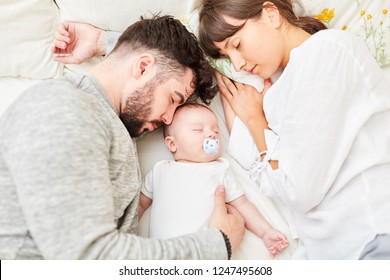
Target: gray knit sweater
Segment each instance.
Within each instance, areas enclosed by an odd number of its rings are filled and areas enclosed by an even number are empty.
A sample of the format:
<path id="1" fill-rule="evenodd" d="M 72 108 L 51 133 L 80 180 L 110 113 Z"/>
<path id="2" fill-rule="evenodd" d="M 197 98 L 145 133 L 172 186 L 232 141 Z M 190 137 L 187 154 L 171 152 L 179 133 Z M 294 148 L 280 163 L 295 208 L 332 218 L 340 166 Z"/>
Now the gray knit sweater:
<path id="1" fill-rule="evenodd" d="M 141 177 L 135 144 L 132 140 L 97 80 L 91 76 L 80 75 L 62 79 L 46 81 L 29 88 L 9 109 L 0 120 L 0 259 L 214 259 L 226 259 L 227 255 L 223 237 L 217 229 L 210 229 L 202 232 L 164 241 L 147 239 L 136 236 L 138 202 Z"/>

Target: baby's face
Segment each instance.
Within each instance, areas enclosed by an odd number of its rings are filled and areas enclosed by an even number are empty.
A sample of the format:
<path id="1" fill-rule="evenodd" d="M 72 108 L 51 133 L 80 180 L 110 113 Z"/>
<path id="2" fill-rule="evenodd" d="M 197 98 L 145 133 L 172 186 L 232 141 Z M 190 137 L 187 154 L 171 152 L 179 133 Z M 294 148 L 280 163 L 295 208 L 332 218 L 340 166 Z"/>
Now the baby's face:
<path id="1" fill-rule="evenodd" d="M 210 162 L 220 157 L 222 150 L 218 122 L 214 113 L 207 108 L 199 107 L 186 107 L 179 110 L 173 121 L 172 126 L 171 135 L 173 139 L 176 151 L 173 154 L 176 161 L 195 162 Z M 213 146 L 214 140 L 218 140 L 219 145 Z M 203 148 L 205 144 L 207 147 Z"/>

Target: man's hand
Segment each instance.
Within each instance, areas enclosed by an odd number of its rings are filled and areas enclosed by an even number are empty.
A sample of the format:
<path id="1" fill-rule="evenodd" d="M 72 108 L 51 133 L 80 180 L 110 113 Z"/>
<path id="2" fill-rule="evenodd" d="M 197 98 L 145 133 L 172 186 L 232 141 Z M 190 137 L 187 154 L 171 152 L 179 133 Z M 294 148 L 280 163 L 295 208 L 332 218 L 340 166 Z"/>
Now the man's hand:
<path id="1" fill-rule="evenodd" d="M 55 34 L 55 38 L 53 42 L 53 46 L 51 48 L 51 52 L 56 55 L 54 59 L 55 61 L 66 64 L 79 64 L 88 60 L 95 56 L 99 56 L 105 55 L 107 36 L 105 31 L 86 23 L 63 22 L 58 28 Z"/>
<path id="2" fill-rule="evenodd" d="M 213 211 L 210 217 L 208 226 L 211 228 L 216 228 L 220 230 L 225 233 L 228 237 L 230 241 L 233 252 L 238 248 L 243 238 L 245 231 L 244 220 L 240 213 L 233 207 L 225 203 L 226 195 L 224 186 L 218 186 L 216 191 L 215 198 L 215 206 Z"/>

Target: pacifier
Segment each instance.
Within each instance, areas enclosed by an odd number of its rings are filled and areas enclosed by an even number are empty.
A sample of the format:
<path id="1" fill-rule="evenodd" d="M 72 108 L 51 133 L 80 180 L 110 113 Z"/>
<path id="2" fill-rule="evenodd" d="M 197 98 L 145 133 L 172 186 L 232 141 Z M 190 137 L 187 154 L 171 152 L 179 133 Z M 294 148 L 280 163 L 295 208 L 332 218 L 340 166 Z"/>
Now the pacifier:
<path id="1" fill-rule="evenodd" d="M 207 138 L 203 140 L 203 148 L 204 152 L 208 155 L 215 155 L 218 153 L 219 149 L 219 142 L 217 139 Z"/>

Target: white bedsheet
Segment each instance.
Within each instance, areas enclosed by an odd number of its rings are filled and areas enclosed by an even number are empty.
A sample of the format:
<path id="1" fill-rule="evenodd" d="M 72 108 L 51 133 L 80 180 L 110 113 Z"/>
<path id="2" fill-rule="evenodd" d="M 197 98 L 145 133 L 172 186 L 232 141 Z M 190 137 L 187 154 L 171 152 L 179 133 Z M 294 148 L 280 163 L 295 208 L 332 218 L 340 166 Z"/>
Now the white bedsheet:
<path id="1" fill-rule="evenodd" d="M 218 120 L 222 137 L 222 144 L 224 148 L 223 157 L 229 159 L 233 172 L 237 175 L 237 179 L 244 189 L 248 197 L 261 212 L 266 219 L 276 228 L 286 234 L 289 240 L 289 247 L 274 259 L 290 259 L 297 246 L 298 242 L 291 234 L 284 214 L 285 212 L 283 206 L 280 201 L 272 200 L 260 194 L 257 185 L 249 178 L 249 173 L 242 168 L 226 151 L 228 146 L 229 134 L 226 127 L 220 97 L 216 96 L 210 106 L 212 110 L 216 113 Z M 145 175 L 155 162 L 165 159 L 172 159 L 171 154 L 165 146 L 161 128 L 155 132 L 147 136 L 138 143 L 138 150 L 142 174 Z M 232 259 L 271 259 L 264 245 L 262 240 L 247 230 L 239 252 L 240 253 L 233 254 Z M 142 217 L 139 228 L 139 234 L 146 237 L 148 236 L 150 208 L 149 207 Z"/>

